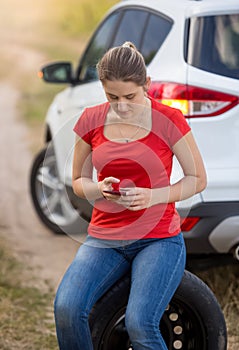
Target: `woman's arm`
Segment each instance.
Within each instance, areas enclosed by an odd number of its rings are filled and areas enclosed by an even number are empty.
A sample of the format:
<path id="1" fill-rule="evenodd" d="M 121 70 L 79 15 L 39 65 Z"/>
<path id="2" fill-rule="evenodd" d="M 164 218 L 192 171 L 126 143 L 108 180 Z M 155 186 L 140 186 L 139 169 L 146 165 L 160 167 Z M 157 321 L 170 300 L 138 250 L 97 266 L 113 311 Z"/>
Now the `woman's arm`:
<path id="1" fill-rule="evenodd" d="M 77 136 L 76 139 L 74 148 L 73 167 L 72 180 L 72 184 L 73 190 L 76 195 L 80 197 L 94 200 L 95 199 L 102 196 L 99 191 L 97 183 L 94 183 L 92 179 L 93 169 L 91 158 L 91 146 L 82 139 Z"/>
<path id="2" fill-rule="evenodd" d="M 129 209 L 134 211 L 146 208 L 157 204 L 177 202 L 188 198 L 201 191 L 205 188 L 207 183 L 205 170 L 201 155 L 191 132 L 189 132 L 176 143 L 173 147 L 173 151 L 181 166 L 184 174 L 184 176 L 181 180 L 174 184 L 166 187 L 153 189 L 143 188 L 136 188 L 132 190 L 129 190 L 127 196 L 120 198 L 120 203 Z"/>
<path id="3" fill-rule="evenodd" d="M 117 183 L 120 181 L 113 177 L 107 177 L 102 181 L 95 183 L 92 178 L 93 172 L 92 157 L 92 153 L 91 146 L 82 139 L 76 136 L 74 151 L 73 163 L 72 184 L 73 190 L 76 195 L 83 198 L 87 198 L 89 200 L 95 200 L 103 197 L 103 190 L 112 190 L 112 183 Z"/>
<path id="4" fill-rule="evenodd" d="M 174 145 L 173 151 L 183 170 L 184 176 L 181 180 L 174 184 L 168 187 L 161 189 L 155 190 L 159 192 L 158 194 L 160 202 L 167 203 L 175 202 L 183 200 L 188 198 L 204 190 L 206 186 L 207 182 L 206 173 L 201 155 L 198 148 L 193 136 L 192 132 L 189 132 Z"/>

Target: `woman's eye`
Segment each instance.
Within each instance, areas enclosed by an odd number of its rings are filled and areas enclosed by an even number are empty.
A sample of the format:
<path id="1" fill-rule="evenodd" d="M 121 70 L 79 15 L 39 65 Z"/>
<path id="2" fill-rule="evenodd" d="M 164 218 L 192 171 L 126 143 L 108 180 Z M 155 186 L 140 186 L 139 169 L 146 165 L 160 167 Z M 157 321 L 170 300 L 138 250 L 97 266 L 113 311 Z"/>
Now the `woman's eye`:
<path id="1" fill-rule="evenodd" d="M 117 100 L 119 98 L 116 96 L 109 96 L 111 100 Z"/>
<path id="2" fill-rule="evenodd" d="M 110 100 L 118 101 L 117 100 L 119 99 L 118 96 L 112 95 L 108 95 Z M 129 95 L 125 96 L 126 101 L 127 100 L 131 100 L 136 96 L 132 94 L 133 95 Z"/>

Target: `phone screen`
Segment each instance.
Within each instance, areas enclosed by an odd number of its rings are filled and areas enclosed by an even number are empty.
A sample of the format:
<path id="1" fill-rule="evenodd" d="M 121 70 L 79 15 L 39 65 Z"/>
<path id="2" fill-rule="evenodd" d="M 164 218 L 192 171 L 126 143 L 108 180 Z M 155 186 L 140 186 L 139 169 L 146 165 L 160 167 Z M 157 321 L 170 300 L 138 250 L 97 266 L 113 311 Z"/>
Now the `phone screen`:
<path id="1" fill-rule="evenodd" d="M 105 190 L 102 192 L 108 193 L 114 195 L 122 196 L 126 195 L 126 192 L 122 191 L 112 190 Z"/>

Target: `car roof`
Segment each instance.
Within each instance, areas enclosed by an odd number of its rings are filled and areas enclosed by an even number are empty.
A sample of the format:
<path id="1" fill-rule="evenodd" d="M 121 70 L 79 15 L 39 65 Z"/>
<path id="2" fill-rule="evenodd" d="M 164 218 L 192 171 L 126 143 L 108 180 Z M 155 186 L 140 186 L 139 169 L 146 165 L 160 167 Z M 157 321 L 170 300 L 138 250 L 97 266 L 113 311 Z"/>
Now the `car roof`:
<path id="1" fill-rule="evenodd" d="M 184 18 L 200 15 L 198 14 L 205 15 L 225 13 L 238 13 L 239 9 L 239 0 L 176 0 L 123 0 L 115 5 L 113 9 L 124 6 L 134 6 L 147 7 L 163 13 L 173 18 L 181 16 Z"/>

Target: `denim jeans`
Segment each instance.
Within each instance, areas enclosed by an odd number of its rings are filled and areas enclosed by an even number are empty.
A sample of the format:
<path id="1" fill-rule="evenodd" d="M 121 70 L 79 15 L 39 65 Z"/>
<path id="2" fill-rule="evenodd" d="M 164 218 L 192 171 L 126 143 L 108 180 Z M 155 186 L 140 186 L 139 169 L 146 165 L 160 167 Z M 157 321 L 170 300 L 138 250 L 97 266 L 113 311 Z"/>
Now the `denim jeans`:
<path id="1" fill-rule="evenodd" d="M 85 242 L 79 249 L 72 263 L 63 277 L 57 292 L 55 302 L 55 316 L 56 328 L 59 346 L 60 350 L 93 350 L 91 335 L 88 322 L 89 313 L 96 302 L 112 285 L 131 269 L 131 288 L 125 317 L 126 327 L 134 350 L 167 350 L 166 346 L 159 329 L 160 320 L 182 278 L 185 266 L 185 248 L 182 234 L 173 237 L 161 239 L 146 239 L 133 242 L 121 241 L 102 241 L 88 236 Z"/>

